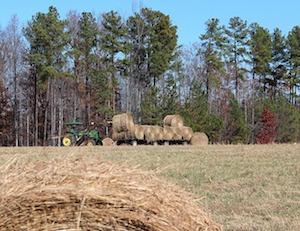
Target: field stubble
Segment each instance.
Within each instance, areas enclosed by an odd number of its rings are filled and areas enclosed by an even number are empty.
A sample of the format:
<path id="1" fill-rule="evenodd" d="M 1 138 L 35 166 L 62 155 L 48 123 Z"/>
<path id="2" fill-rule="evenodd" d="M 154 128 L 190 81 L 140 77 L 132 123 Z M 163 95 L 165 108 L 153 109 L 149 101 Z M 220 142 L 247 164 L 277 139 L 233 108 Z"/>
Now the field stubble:
<path id="1" fill-rule="evenodd" d="M 68 148 L 64 147 L 0 148 L 0 169 L 4 167 L 6 163 L 16 158 L 24 158 L 24 165 L 28 161 L 37 161 L 55 158 L 71 158 L 89 155 L 92 158 L 101 158 L 133 168 L 154 171 L 158 176 L 178 185 L 198 198 L 199 205 L 212 219 L 221 224 L 225 230 L 235 231 L 240 230 L 279 230 L 300 230 L 300 145 L 291 145 L 212 145 L 207 147 L 183 146 L 139 146 L 135 147 L 125 146 L 104 147 L 100 146 L 92 147 L 74 147 Z"/>

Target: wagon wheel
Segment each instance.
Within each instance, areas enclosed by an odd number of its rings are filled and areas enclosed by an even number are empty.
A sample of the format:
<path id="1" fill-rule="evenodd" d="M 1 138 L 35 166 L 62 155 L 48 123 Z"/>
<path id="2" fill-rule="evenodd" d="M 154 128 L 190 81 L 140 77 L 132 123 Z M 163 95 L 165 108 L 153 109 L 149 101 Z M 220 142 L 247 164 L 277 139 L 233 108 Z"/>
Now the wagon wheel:
<path id="1" fill-rule="evenodd" d="M 136 140 L 133 140 L 132 142 L 132 146 L 137 146 L 138 144 Z"/>
<path id="2" fill-rule="evenodd" d="M 74 135 L 70 134 L 67 134 L 63 137 L 62 142 L 63 146 L 69 147 L 73 145 L 74 143 L 75 145 L 75 139 Z"/>

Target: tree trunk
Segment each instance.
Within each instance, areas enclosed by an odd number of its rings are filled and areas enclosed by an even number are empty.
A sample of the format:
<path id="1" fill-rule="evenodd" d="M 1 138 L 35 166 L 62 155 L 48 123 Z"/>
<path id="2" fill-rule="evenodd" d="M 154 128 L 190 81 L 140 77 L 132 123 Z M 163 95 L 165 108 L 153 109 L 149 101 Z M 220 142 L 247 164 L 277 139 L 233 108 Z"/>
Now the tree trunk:
<path id="1" fill-rule="evenodd" d="M 34 146 L 37 146 L 38 144 L 38 99 L 37 82 L 37 73 L 35 73 L 35 77 L 34 90 L 34 101 L 35 99 L 34 106 Z"/>
<path id="2" fill-rule="evenodd" d="M 30 146 L 30 120 L 31 116 L 28 115 L 30 114 L 27 114 L 26 119 L 26 146 Z"/>
<path id="3" fill-rule="evenodd" d="M 252 97 L 251 114 L 251 142 L 252 144 L 256 141 L 254 140 L 255 138 L 255 75 L 253 72 L 252 83 Z"/>
<path id="4" fill-rule="evenodd" d="M 15 146 L 18 147 L 19 145 L 19 115 L 20 117 L 18 104 L 17 89 L 18 91 L 17 86 L 18 86 L 17 81 L 17 66 L 15 58 L 13 61 L 14 69 L 14 108 L 14 120 L 15 138 Z"/>
<path id="5" fill-rule="evenodd" d="M 54 88 L 53 86 L 52 88 L 52 96 L 53 100 L 51 102 L 52 113 L 51 120 L 51 135 L 50 133 L 51 141 L 51 145 L 53 146 L 57 145 L 56 144 L 54 136 L 56 132 L 56 128 L 57 112 L 57 93 Z"/>
<path id="6" fill-rule="evenodd" d="M 63 103 L 62 90 L 60 86 L 59 89 L 59 121 L 58 136 L 58 145 L 60 148 L 61 144 L 62 131 L 63 125 Z"/>
<path id="7" fill-rule="evenodd" d="M 44 119 L 44 123 L 43 140 L 43 146 L 47 145 L 46 144 L 46 142 L 48 131 L 48 114 L 49 102 L 49 98 L 52 99 L 52 95 L 50 95 L 51 88 L 52 82 L 50 77 L 50 81 L 49 79 L 47 86 L 46 99 L 45 112 Z M 50 111 L 52 112 L 51 108 Z"/>

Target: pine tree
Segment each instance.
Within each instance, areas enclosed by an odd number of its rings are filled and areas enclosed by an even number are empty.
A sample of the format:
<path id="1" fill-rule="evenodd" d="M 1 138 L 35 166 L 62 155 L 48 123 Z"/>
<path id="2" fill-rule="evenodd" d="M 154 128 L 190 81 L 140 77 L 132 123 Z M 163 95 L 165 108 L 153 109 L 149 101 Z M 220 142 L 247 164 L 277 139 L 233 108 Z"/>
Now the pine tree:
<path id="1" fill-rule="evenodd" d="M 116 113 L 116 111 L 120 111 L 121 107 L 118 107 L 117 96 L 119 87 L 118 72 L 123 72 L 120 74 L 124 75 L 127 65 L 124 65 L 125 59 L 126 50 L 125 35 L 125 26 L 120 15 L 116 11 L 111 11 L 102 15 L 100 35 L 100 39 L 99 43 L 101 55 L 101 63 L 103 67 L 101 71 L 102 78 L 106 78 L 110 92 L 109 98 L 106 98 L 107 107 L 110 108 L 111 113 L 108 114 Z"/>
<path id="2" fill-rule="evenodd" d="M 268 107 L 264 107 L 262 114 L 260 118 L 261 127 L 258 134 L 256 141 L 261 144 L 268 144 L 274 142 L 277 136 L 277 129 L 278 123 L 276 120 L 275 116 L 271 110 Z"/>
<path id="3" fill-rule="evenodd" d="M 168 74 L 164 83 L 163 89 L 161 99 L 162 97 L 162 109 L 163 115 L 173 114 L 177 114 L 178 113 L 180 109 L 179 104 L 179 97 L 177 85 L 173 75 L 172 74 Z"/>
<path id="4" fill-rule="evenodd" d="M 174 61 L 175 50 L 177 43 L 177 27 L 172 25 L 169 17 L 158 11 L 154 11 L 147 8 L 142 8 L 140 14 L 136 13 L 134 17 L 130 17 L 127 22 L 129 34 L 128 41 L 131 45 L 131 50 L 128 56 L 130 59 L 130 72 L 131 76 L 130 81 L 136 90 L 137 92 L 133 91 L 134 97 L 136 99 L 135 110 L 133 110 L 136 114 L 145 117 L 139 112 L 144 111 L 149 111 L 149 108 L 156 108 L 158 105 L 150 97 L 146 97 L 146 92 L 159 93 L 156 89 L 159 81 L 161 80 L 166 71 L 170 70 L 173 59 Z M 141 101 L 152 100 L 147 102 L 143 102 Z M 148 107 L 149 104 L 154 104 L 150 107 Z M 146 105 L 148 108 L 141 108 Z M 159 97 L 157 95 L 153 97 Z"/>
<path id="5" fill-rule="evenodd" d="M 38 12 L 28 24 L 24 30 L 24 34 L 29 43 L 30 48 L 28 58 L 30 64 L 35 74 L 34 78 L 35 80 L 34 86 L 35 98 L 35 145 L 38 145 L 38 131 L 39 119 L 43 121 L 44 129 L 42 140 L 42 144 L 46 146 L 46 141 L 51 137 L 51 143 L 54 144 L 55 140 L 53 139 L 57 124 L 56 118 L 57 106 L 62 111 L 62 105 L 58 106 L 57 97 L 61 91 L 59 86 L 56 82 L 56 78 L 59 77 L 65 76 L 64 67 L 66 63 L 66 57 L 64 56 L 64 52 L 68 43 L 69 38 L 65 30 L 66 21 L 60 20 L 59 13 L 55 7 L 50 6 L 47 14 Z M 42 104 L 42 111 L 39 110 L 38 105 Z M 37 97 L 39 93 L 42 97 Z M 50 133 L 49 130 L 49 121 L 50 123 Z M 39 103 L 37 100 L 41 99 Z M 58 123 L 61 124 L 62 120 Z"/>
<path id="6" fill-rule="evenodd" d="M 228 66 L 229 70 L 232 69 L 234 82 L 235 94 L 236 98 L 239 98 L 239 90 L 240 82 L 245 81 L 247 71 L 244 67 L 247 62 L 248 62 L 247 57 L 249 52 L 248 45 L 248 35 L 247 22 L 238 17 L 230 18 L 229 26 L 225 31 L 228 40 L 226 44 L 226 48 L 228 57 Z"/>
<path id="7" fill-rule="evenodd" d="M 161 101 L 161 97 L 160 97 L 158 92 L 159 92 L 158 88 L 154 86 L 152 86 L 147 88 L 147 90 L 144 95 L 144 100 L 142 101 L 141 108 L 142 108 L 140 118 L 141 116 L 141 123 L 145 124 L 156 125 L 161 125 L 161 122 L 163 118 L 162 116 Z"/>
<path id="8" fill-rule="evenodd" d="M 219 26 L 219 19 L 213 18 L 206 22 L 206 33 L 200 36 L 200 40 L 202 41 L 202 47 L 199 51 L 199 55 L 203 55 L 204 59 L 205 76 L 206 84 L 205 89 L 206 87 L 206 94 L 209 101 L 210 99 L 211 90 L 214 86 L 218 86 L 220 82 L 218 78 L 219 74 L 224 72 L 224 63 L 222 60 L 222 49 L 224 45 L 225 39 L 223 32 L 222 27 Z"/>
<path id="9" fill-rule="evenodd" d="M 273 31 L 272 38 L 272 63 L 271 68 L 272 72 L 272 76 L 271 77 L 266 79 L 269 86 L 270 95 L 272 99 L 275 99 L 276 95 L 280 94 L 280 91 L 283 91 L 283 88 L 284 82 L 287 76 L 287 58 L 286 39 L 282 34 L 281 30 L 277 28 Z"/>
<path id="10" fill-rule="evenodd" d="M 253 24 L 252 23 L 250 32 L 251 36 L 251 42 L 250 40 L 251 48 L 251 57 L 252 71 L 253 75 L 257 75 L 259 77 L 259 81 L 263 86 L 263 91 L 265 91 L 267 86 L 266 82 L 266 78 L 270 73 L 270 64 L 272 56 L 271 41 L 271 36 L 268 30 L 262 27 L 257 24 Z"/>
<path id="11" fill-rule="evenodd" d="M 231 143 L 235 144 L 242 143 L 246 143 L 248 142 L 249 132 L 244 117 L 244 113 L 238 102 L 236 98 L 232 95 L 230 100 L 229 107 L 229 120 L 227 126 L 226 124 L 227 135 L 230 142 Z"/>
<path id="12" fill-rule="evenodd" d="M 300 131 L 300 111 L 296 110 L 298 109 L 292 105 L 284 96 L 280 95 L 279 95 L 274 102 L 274 106 L 273 107 L 276 111 L 276 112 L 278 119 L 278 132 L 276 141 L 280 142 L 281 143 L 292 143 L 296 142 L 299 137 Z"/>
<path id="13" fill-rule="evenodd" d="M 296 104 L 297 94 L 298 91 L 299 93 L 300 85 L 300 41 L 300 26 L 295 26 L 292 30 L 288 35 L 287 41 L 289 53 L 289 57 L 288 60 L 290 68 L 289 73 L 289 75 L 286 80 L 286 85 L 289 90 L 290 98 L 290 100 L 292 104 Z"/>
<path id="14" fill-rule="evenodd" d="M 271 40 L 269 32 L 265 29 L 257 24 L 258 23 L 254 23 L 250 25 L 249 33 L 251 37 L 250 44 L 251 47 L 250 60 L 252 78 L 251 89 L 251 99 L 252 103 L 251 104 L 251 143 L 255 143 L 255 108 L 256 96 L 257 92 L 265 91 L 266 84 L 265 80 L 266 76 L 270 73 L 270 63 L 272 55 L 271 50 Z M 263 88 L 261 87 L 261 83 L 263 83 Z"/>
<path id="15" fill-rule="evenodd" d="M 94 49 L 96 48 L 98 31 L 95 17 L 91 13 L 87 12 L 83 12 L 78 22 L 79 26 L 78 36 L 79 40 L 78 46 L 79 56 L 83 58 L 80 59 L 80 65 L 83 71 L 82 74 L 85 78 L 85 120 L 86 125 L 87 127 L 91 120 L 91 93 L 92 89 L 91 76 L 93 75 L 94 69 L 92 65 L 95 61 Z"/>

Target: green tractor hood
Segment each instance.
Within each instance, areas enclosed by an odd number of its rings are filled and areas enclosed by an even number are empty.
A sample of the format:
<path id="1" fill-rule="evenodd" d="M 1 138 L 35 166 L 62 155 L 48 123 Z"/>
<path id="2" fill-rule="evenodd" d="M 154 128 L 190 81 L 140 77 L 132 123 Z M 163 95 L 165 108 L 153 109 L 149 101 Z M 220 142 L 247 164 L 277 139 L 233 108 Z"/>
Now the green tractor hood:
<path id="1" fill-rule="evenodd" d="M 74 125 L 72 126 L 77 125 L 83 125 L 83 123 L 81 122 L 66 122 L 63 124 L 68 125 Z"/>

